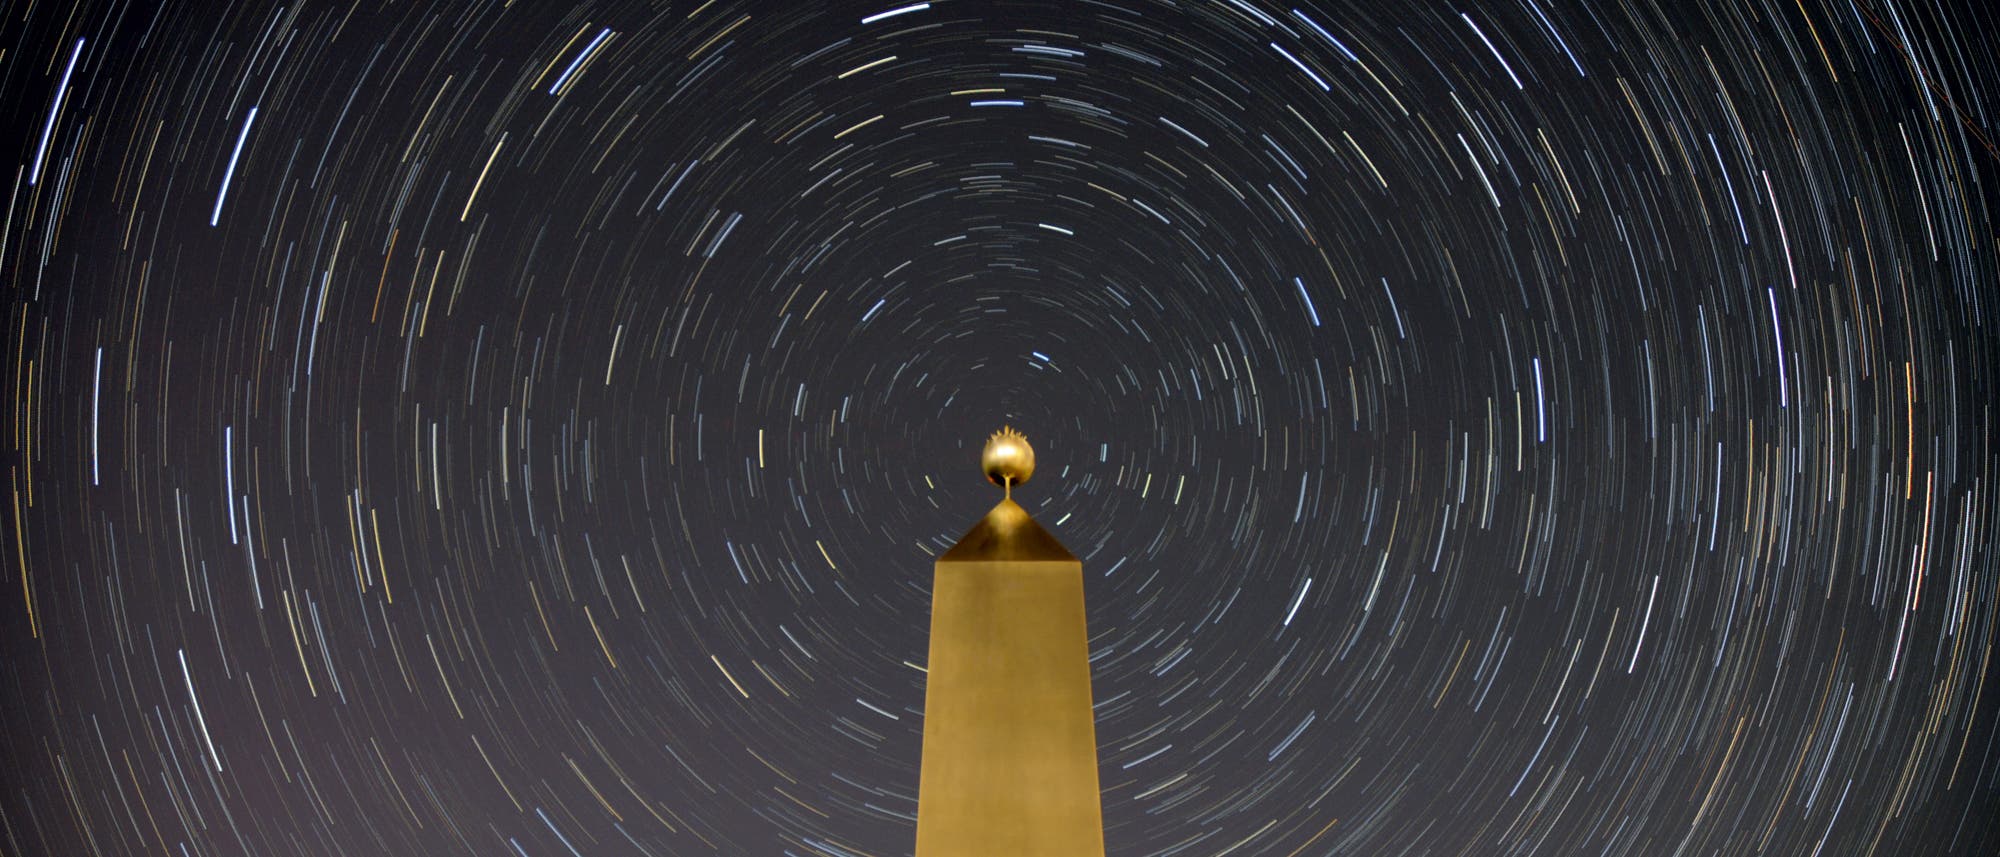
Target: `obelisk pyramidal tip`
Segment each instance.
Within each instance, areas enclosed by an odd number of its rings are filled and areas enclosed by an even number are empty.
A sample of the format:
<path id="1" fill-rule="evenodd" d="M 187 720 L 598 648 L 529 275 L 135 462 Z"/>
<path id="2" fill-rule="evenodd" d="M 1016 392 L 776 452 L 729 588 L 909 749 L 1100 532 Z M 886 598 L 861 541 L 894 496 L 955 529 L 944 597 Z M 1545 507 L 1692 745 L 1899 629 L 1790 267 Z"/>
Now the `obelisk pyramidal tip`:
<path id="1" fill-rule="evenodd" d="M 1008 426 L 990 437 L 980 457 L 983 473 L 1006 492 L 1002 500 L 935 563 L 916 850 L 917 857 L 1016 857 L 1027 855 L 1102 857 L 1103 841 L 1081 563 L 1011 498 L 1011 489 L 1033 476 L 1035 453 L 1023 435 Z"/>

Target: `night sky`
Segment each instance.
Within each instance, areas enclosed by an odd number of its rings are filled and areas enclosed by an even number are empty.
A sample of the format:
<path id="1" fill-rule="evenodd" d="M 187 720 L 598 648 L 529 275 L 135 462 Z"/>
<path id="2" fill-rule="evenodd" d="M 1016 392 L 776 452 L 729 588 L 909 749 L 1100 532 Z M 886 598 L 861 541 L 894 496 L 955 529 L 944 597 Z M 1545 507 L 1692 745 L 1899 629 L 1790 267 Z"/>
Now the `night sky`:
<path id="1" fill-rule="evenodd" d="M 15 158 L 4 216 L 5 554 L 0 561 L 0 855 L 901 855 L 913 848 L 932 561 L 1000 497 L 978 474 L 979 445 L 1005 423 L 1027 432 L 1041 466 L 1017 497 L 1084 562 L 1107 846 L 1112 855 L 1974 855 L 2000 852 L 2000 437 L 2000 35 L 1984 2 L 1765 0 L 1743 4 L 1198 0 L 839 2 L 40 3 L 4 7 L 0 82 Z"/>

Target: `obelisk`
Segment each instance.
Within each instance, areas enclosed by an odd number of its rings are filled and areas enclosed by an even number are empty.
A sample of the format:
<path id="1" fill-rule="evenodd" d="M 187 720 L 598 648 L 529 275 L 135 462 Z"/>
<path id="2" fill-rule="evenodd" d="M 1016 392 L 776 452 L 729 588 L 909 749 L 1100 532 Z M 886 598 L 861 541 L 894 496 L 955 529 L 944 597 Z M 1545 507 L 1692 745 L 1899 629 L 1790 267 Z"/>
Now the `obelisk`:
<path id="1" fill-rule="evenodd" d="M 1005 491 L 1004 499 L 935 563 L 915 857 L 1102 857 L 1104 850 L 1081 563 L 1011 498 L 1011 488 L 1033 475 L 1034 453 L 1023 436 L 1007 427 L 990 438 L 981 457 L 985 474 Z"/>

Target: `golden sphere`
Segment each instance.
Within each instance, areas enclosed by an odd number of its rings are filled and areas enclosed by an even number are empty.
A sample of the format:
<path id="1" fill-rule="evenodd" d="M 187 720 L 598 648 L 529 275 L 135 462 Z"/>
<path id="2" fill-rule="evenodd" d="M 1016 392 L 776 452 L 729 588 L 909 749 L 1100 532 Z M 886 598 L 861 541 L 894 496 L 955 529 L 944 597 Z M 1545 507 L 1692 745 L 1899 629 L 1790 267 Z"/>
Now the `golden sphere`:
<path id="1" fill-rule="evenodd" d="M 987 478 L 996 485 L 1017 485 L 1025 482 L 1032 476 L 1035 465 L 1034 452 L 1024 435 L 1008 426 L 990 436 L 982 452 L 982 468 Z"/>

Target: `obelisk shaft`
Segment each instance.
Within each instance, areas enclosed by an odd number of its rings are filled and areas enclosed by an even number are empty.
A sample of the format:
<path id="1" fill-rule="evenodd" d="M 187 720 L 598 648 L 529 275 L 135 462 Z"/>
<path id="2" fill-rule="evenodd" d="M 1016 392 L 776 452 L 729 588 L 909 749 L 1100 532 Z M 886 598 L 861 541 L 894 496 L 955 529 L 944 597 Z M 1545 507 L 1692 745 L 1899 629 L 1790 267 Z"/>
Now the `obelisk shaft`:
<path id="1" fill-rule="evenodd" d="M 917 826 L 916 857 L 1101 857 L 1103 840 L 1081 565 L 1009 499 L 936 563 Z"/>

